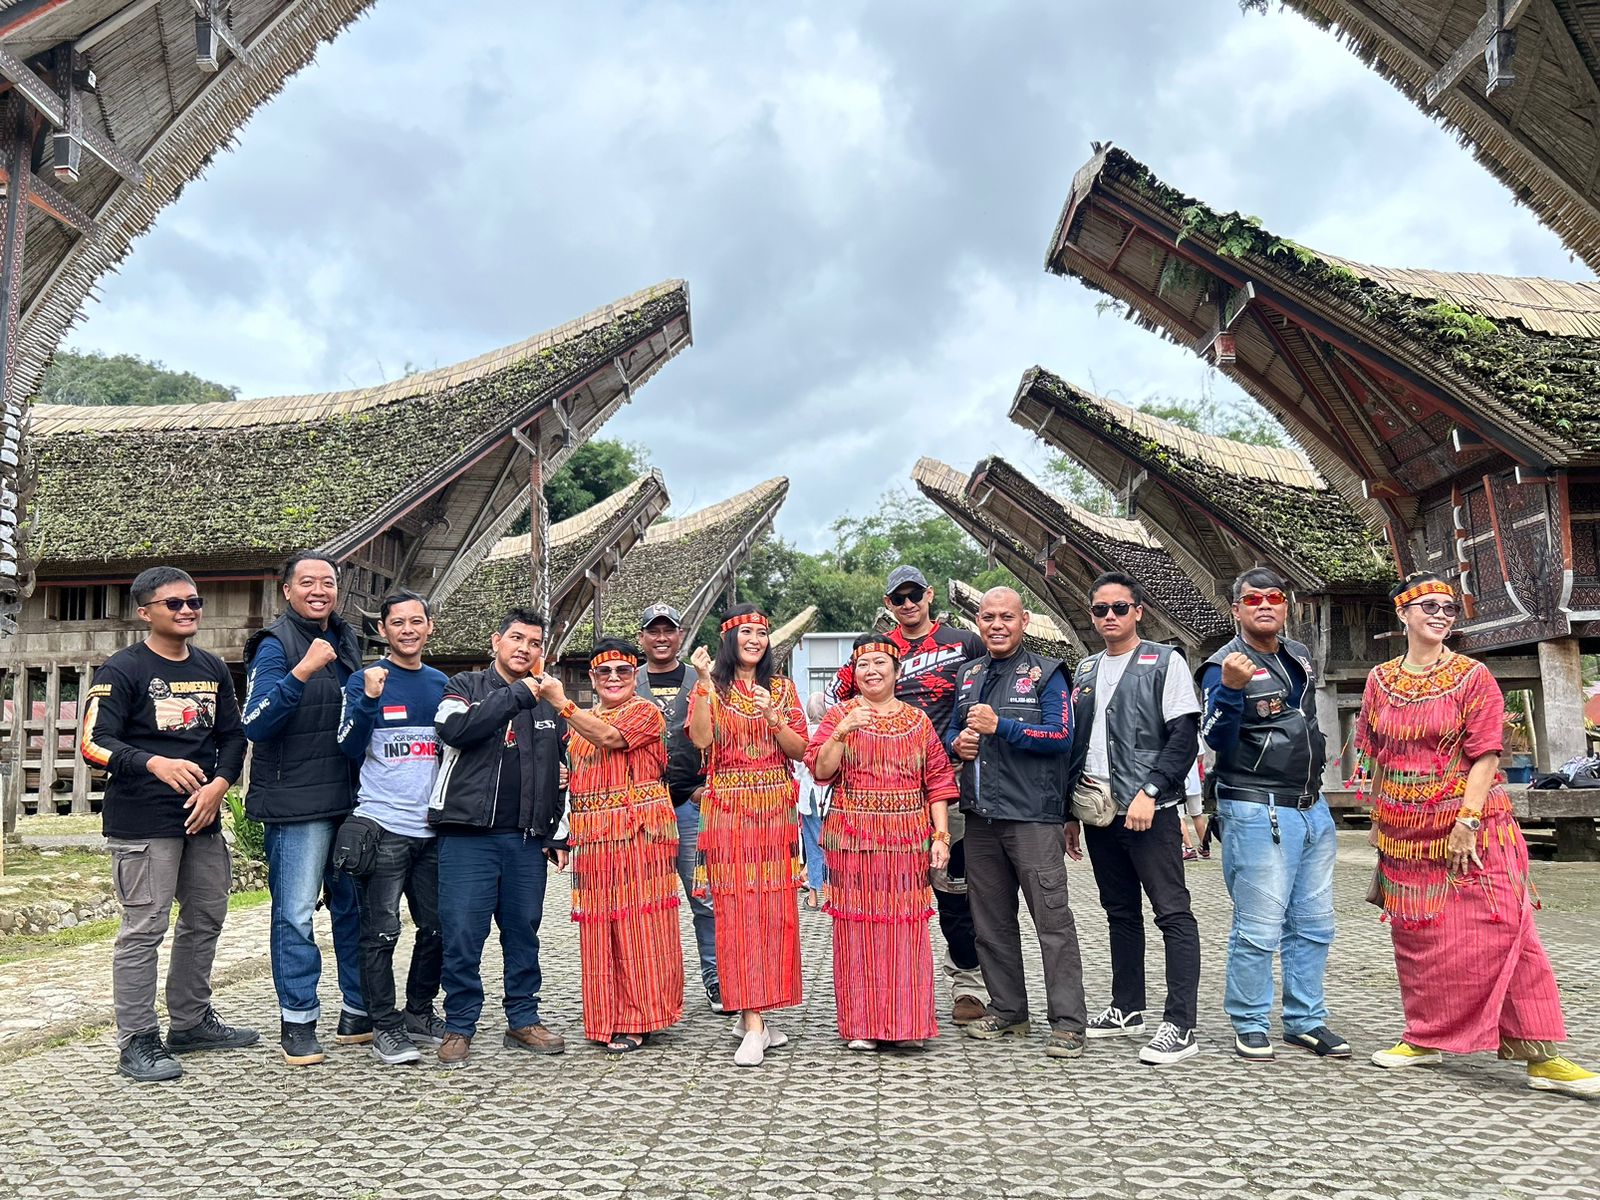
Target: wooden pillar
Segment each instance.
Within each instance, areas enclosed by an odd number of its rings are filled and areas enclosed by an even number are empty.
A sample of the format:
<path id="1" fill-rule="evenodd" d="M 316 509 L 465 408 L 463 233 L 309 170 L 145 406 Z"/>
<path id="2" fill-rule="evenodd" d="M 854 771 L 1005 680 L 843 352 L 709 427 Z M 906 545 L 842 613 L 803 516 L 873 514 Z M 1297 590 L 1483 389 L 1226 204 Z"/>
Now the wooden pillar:
<path id="1" fill-rule="evenodd" d="M 1340 790 L 1344 787 L 1345 773 L 1342 755 L 1343 742 L 1339 708 L 1337 683 L 1323 680 L 1316 689 L 1315 700 L 1318 723 L 1324 735 L 1327 757 L 1322 776 L 1322 787 L 1325 791 Z"/>
<path id="2" fill-rule="evenodd" d="M 30 711 L 28 684 L 28 671 L 25 664 L 17 663 L 12 670 L 12 723 L 10 731 L 9 762 L 10 772 L 6 782 L 7 797 L 14 821 L 23 814 L 22 803 L 26 777 L 24 762 L 27 740 L 27 718 Z"/>
<path id="3" fill-rule="evenodd" d="M 74 750 L 71 801 L 71 812 L 77 813 L 90 811 L 89 795 L 91 783 L 90 768 L 81 753 L 82 724 L 85 714 L 88 694 L 94 677 L 94 667 L 88 663 L 78 667 L 78 685 L 77 726 L 73 740 Z"/>
<path id="4" fill-rule="evenodd" d="M 45 691 L 43 725 L 42 729 L 38 788 L 40 811 L 54 807 L 53 791 L 58 753 L 61 667 L 52 662 L 45 669 Z"/>
<path id="5" fill-rule="evenodd" d="M 1577 638 L 1563 638 L 1538 643 L 1537 650 L 1541 685 L 1536 689 L 1533 719 L 1537 769 L 1544 774 L 1558 769 L 1565 761 L 1587 753 L 1583 714 L 1584 705 L 1579 644 Z"/>

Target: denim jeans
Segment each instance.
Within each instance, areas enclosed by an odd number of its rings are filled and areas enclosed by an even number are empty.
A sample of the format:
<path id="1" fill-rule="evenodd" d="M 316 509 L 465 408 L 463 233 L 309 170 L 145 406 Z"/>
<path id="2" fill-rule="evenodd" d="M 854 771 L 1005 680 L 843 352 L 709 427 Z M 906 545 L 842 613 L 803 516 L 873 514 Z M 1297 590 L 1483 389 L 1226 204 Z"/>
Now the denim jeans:
<path id="1" fill-rule="evenodd" d="M 1267 1032 L 1274 992 L 1273 956 L 1280 955 L 1283 992 L 1283 1026 L 1287 1035 L 1307 1032 L 1327 1023 L 1323 976 L 1335 930 L 1332 885 L 1337 846 L 1335 826 L 1326 803 L 1320 802 L 1307 811 L 1277 807 L 1280 842 L 1272 842 L 1268 805 L 1219 799 L 1224 879 L 1235 908 L 1229 939 L 1224 1008 L 1237 1032 Z"/>
<path id="2" fill-rule="evenodd" d="M 313 929 L 313 916 L 325 890 L 332 924 L 339 989 L 345 1010 L 365 1014 L 360 975 L 360 921 L 358 900 L 352 878 L 331 866 L 332 845 L 340 820 L 320 820 L 294 823 L 269 823 L 264 828 L 271 906 L 270 953 L 272 972 L 283 1021 L 314 1022 L 321 1017 L 317 991 L 323 962 Z"/>
<path id="3" fill-rule="evenodd" d="M 708 897 L 696 897 L 693 890 L 697 855 L 698 835 L 701 816 L 699 805 L 687 800 L 675 808 L 679 837 L 676 867 L 690 907 L 703 984 L 708 990 L 720 986 L 716 957 L 713 908 Z"/>
<path id="4" fill-rule="evenodd" d="M 438 839 L 438 868 L 443 946 L 444 1013 L 448 1032 L 473 1037 L 483 1007 L 482 954 L 492 921 L 499 926 L 504 963 L 504 1010 L 510 1029 L 540 1023 L 539 1004 L 542 979 L 539 961 L 539 935 L 548 874 L 544 840 L 513 831 L 476 834 L 442 834 Z"/>
<path id="5" fill-rule="evenodd" d="M 820 842 L 822 815 L 818 812 L 800 813 L 799 820 L 808 888 L 819 890 L 825 885 L 825 858 Z"/>
<path id="6" fill-rule="evenodd" d="M 442 943 L 439 925 L 438 839 L 405 836 L 380 828 L 372 872 L 355 880 L 360 900 L 362 989 L 374 1028 L 402 1029 L 405 1021 L 395 1004 L 394 952 L 401 932 L 400 901 L 405 896 L 416 929 L 406 988 L 406 1009 L 419 1014 L 429 1013 L 439 992 L 442 966 Z"/>

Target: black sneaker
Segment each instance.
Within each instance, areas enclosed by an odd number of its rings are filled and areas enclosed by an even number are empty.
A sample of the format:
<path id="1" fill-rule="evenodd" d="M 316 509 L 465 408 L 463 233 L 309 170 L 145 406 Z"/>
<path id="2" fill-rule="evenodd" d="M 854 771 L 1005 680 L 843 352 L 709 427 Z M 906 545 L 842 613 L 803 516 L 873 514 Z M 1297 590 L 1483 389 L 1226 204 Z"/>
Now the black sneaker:
<path id="1" fill-rule="evenodd" d="M 404 1027 L 406 1035 L 414 1044 L 435 1047 L 441 1045 L 446 1033 L 445 1021 L 431 1008 L 422 1014 L 407 1009 L 404 1015 Z"/>
<path id="2" fill-rule="evenodd" d="M 421 1056 L 417 1046 L 401 1029 L 380 1029 L 375 1031 L 370 1048 L 372 1054 L 378 1061 L 387 1065 L 394 1065 L 418 1062 Z"/>
<path id="3" fill-rule="evenodd" d="M 705 989 L 710 1009 L 714 1014 L 733 1016 L 739 1014 L 740 1010 L 735 1008 L 731 1009 L 725 1007 L 720 989 L 720 983 L 714 982 L 707 985 Z"/>
<path id="4" fill-rule="evenodd" d="M 1152 1040 L 1138 1052 L 1140 1061 L 1152 1065 L 1170 1065 L 1184 1060 L 1197 1054 L 1199 1050 L 1193 1029 L 1183 1029 L 1163 1020 Z"/>
<path id="5" fill-rule="evenodd" d="M 121 1051 L 117 1069 L 119 1073 L 139 1082 L 156 1082 L 177 1079 L 184 1073 L 181 1064 L 171 1055 L 163 1044 L 158 1031 L 151 1031 L 135 1035 Z"/>
<path id="6" fill-rule="evenodd" d="M 1086 1036 L 1091 1040 L 1122 1036 L 1142 1036 L 1144 1032 L 1143 1011 L 1124 1012 L 1113 1006 L 1107 1008 L 1088 1022 Z"/>
<path id="7" fill-rule="evenodd" d="M 188 1029 L 169 1028 L 166 1044 L 168 1051 L 173 1054 L 210 1050 L 243 1048 L 257 1044 L 261 1038 L 256 1030 L 244 1027 L 233 1027 L 223 1023 L 214 1010 L 208 1007 L 201 1021 Z"/>
<path id="8" fill-rule="evenodd" d="M 1244 1060 L 1257 1062 L 1271 1062 L 1275 1060 L 1275 1053 L 1266 1033 L 1259 1031 L 1236 1033 L 1235 1046 L 1236 1054 Z"/>
<path id="9" fill-rule="evenodd" d="M 374 1028 L 369 1015 L 355 1013 L 347 1009 L 342 1008 L 334 1041 L 341 1045 L 353 1045 L 370 1043 L 374 1036 Z"/>
<path id="10" fill-rule="evenodd" d="M 286 1065 L 299 1066 L 321 1064 L 325 1058 L 325 1052 L 316 1037 L 316 1022 L 298 1022 L 282 1021 L 280 1042 Z"/>
<path id="11" fill-rule="evenodd" d="M 1320 1026 L 1315 1029 L 1297 1034 L 1285 1033 L 1284 1040 L 1285 1044 L 1310 1051 L 1321 1057 L 1340 1058 L 1350 1058 L 1352 1053 L 1350 1045 L 1346 1039 L 1325 1026 Z"/>

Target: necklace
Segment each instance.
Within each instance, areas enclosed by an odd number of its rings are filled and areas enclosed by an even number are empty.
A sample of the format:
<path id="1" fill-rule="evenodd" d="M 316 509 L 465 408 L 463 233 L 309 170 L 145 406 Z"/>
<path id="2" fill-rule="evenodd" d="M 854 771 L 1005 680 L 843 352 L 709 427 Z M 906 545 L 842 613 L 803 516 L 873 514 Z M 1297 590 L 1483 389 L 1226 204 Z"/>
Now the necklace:
<path id="1" fill-rule="evenodd" d="M 1432 662 L 1425 664 L 1414 664 L 1410 661 L 1408 652 L 1402 656 L 1401 669 L 1411 674 L 1421 675 L 1428 674 L 1442 663 L 1451 652 L 1447 649 L 1441 647 L 1441 651 Z"/>

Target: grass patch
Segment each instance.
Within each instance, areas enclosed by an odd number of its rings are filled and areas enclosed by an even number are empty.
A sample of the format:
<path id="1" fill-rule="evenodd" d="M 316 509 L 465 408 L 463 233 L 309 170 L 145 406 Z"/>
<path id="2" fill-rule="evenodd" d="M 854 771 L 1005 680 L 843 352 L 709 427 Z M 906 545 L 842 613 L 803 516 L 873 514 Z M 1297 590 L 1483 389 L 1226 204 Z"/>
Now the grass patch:
<path id="1" fill-rule="evenodd" d="M 0 906 L 14 908 L 50 900 L 73 902 L 96 900 L 111 894 L 110 856 L 102 851 L 76 848 L 44 849 L 26 846 L 8 848 L 5 857 L 5 874 L 0 877 Z"/>
<path id="2" fill-rule="evenodd" d="M 54 933 L 39 935 L 17 935 L 0 939 L 0 966 L 31 959 L 51 956 L 88 944 L 109 940 L 114 937 L 120 924 L 119 917 L 88 922 Z M 233 893 L 229 898 L 229 912 L 247 909 L 266 902 L 271 898 L 266 890 Z M 173 921 L 178 908 L 175 904 Z"/>
<path id="3" fill-rule="evenodd" d="M 102 835 L 102 816 L 97 813 L 81 814 L 41 814 L 19 817 L 17 824 L 18 833 L 25 840 L 30 837 L 54 837 Z"/>

